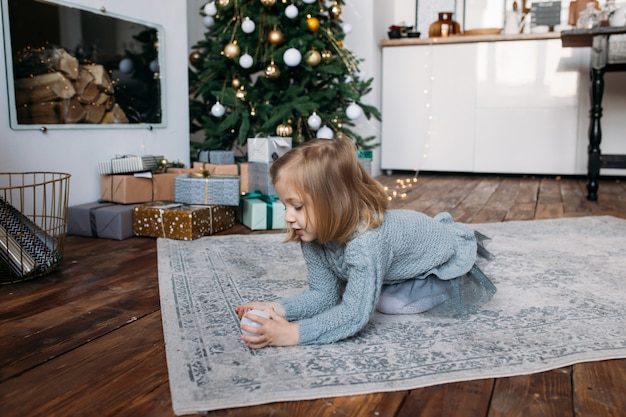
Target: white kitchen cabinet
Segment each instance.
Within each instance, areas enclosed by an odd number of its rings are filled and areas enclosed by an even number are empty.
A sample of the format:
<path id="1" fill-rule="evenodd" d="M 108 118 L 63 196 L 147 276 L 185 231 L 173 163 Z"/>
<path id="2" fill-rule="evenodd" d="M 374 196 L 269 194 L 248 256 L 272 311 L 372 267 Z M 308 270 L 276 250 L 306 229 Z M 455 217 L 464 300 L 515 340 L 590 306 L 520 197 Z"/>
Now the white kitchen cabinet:
<path id="1" fill-rule="evenodd" d="M 581 131 L 580 117 L 588 112 L 580 107 L 588 105 L 587 97 L 589 54 L 585 49 L 562 48 L 560 38 L 512 40 L 491 42 L 429 43 L 414 45 L 383 47 L 381 169 L 389 170 L 549 174 L 585 174 L 586 167 L 580 163 L 582 153 L 586 155 L 586 131 Z"/>

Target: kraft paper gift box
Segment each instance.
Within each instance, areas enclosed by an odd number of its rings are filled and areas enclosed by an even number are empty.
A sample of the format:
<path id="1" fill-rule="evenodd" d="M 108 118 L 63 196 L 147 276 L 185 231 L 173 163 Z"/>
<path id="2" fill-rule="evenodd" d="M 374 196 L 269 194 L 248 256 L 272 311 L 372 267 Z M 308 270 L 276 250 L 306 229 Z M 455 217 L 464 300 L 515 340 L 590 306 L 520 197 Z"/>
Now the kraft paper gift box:
<path id="1" fill-rule="evenodd" d="M 231 228 L 235 223 L 235 208 L 228 206 L 205 206 L 183 205 L 175 203 L 169 204 L 165 202 L 154 202 L 134 207 L 134 233 L 138 236 L 156 237 L 180 240 L 192 240 Z"/>
<path id="2" fill-rule="evenodd" d="M 258 137 L 254 138 L 248 138 L 247 142 L 248 162 L 255 162 L 270 163 L 277 159 L 292 148 L 292 138 L 288 137 Z"/>
<path id="3" fill-rule="evenodd" d="M 133 236 L 133 210 L 136 205 L 128 205 L 94 202 L 68 207 L 67 220 L 67 234 L 80 236 L 104 238 L 116 240 L 123 240 Z"/>
<path id="4" fill-rule="evenodd" d="M 258 193 L 253 193 L 242 197 L 239 212 L 239 218 L 240 222 L 252 230 L 279 230 L 285 228 L 284 215 L 285 217 L 285 206 L 278 199 L 265 196 L 254 197 Z"/>
<path id="5" fill-rule="evenodd" d="M 231 175 L 213 175 L 208 177 L 198 176 L 178 175 L 175 180 L 175 196 L 174 201 L 180 203 L 202 205 L 214 205 L 239 206 L 240 186 L 240 177 Z"/>
<path id="6" fill-rule="evenodd" d="M 273 185 L 269 171 L 271 165 L 270 163 L 252 162 L 248 162 L 248 189 L 252 192 L 258 191 L 264 194 L 276 197 L 277 193 Z"/>
<path id="7" fill-rule="evenodd" d="M 101 185 L 101 201 L 111 202 L 123 204 L 132 204 L 164 200 L 174 200 L 175 180 L 180 174 L 176 173 L 153 174 L 149 173 L 142 175 L 102 175 L 100 183 Z"/>
<path id="8" fill-rule="evenodd" d="M 127 156 L 110 159 L 111 160 L 101 161 L 98 163 L 99 173 L 102 175 L 132 173 L 146 171 L 151 171 L 157 168 L 165 158 L 161 155 L 148 155 L 146 156 Z"/>
<path id="9" fill-rule="evenodd" d="M 250 191 L 248 187 L 248 163 L 222 164 L 213 164 L 201 162 L 194 162 L 192 168 L 193 172 L 198 173 L 206 172 L 210 175 L 236 175 L 240 177 L 240 193 L 246 193 Z"/>

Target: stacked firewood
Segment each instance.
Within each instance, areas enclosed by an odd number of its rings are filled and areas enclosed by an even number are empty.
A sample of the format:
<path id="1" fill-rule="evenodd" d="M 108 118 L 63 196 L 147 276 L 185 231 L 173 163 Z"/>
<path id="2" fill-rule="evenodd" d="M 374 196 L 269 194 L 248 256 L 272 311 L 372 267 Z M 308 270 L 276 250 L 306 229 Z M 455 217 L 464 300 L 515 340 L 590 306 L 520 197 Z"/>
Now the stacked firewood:
<path id="1" fill-rule="evenodd" d="M 16 73 L 15 80 L 15 95 L 17 110 L 18 124 L 73 124 L 86 123 L 93 124 L 116 123 L 129 123 L 124 112 L 115 101 L 114 90 L 114 85 L 107 71 L 102 65 L 94 64 L 79 64 L 78 60 L 61 48 L 55 48 L 53 53 L 46 53 L 44 59 L 39 60 L 46 72 L 33 71 L 27 74 Z"/>

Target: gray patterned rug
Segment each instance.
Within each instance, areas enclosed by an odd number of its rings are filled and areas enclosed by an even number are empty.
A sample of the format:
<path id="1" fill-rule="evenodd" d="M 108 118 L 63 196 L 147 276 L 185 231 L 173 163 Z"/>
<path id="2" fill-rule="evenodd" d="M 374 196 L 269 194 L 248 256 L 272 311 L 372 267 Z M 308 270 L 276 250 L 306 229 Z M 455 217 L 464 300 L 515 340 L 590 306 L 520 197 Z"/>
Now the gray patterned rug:
<path id="1" fill-rule="evenodd" d="M 481 267 L 498 287 L 498 294 L 475 315 L 462 319 L 441 318 L 429 315 L 395 316 L 374 315 L 369 325 L 355 338 L 327 346 L 248 349 L 239 338 L 239 324 L 233 307 L 243 301 L 272 299 L 297 293 L 305 289 L 305 268 L 297 244 L 281 244 L 283 234 L 212 236 L 193 241 L 158 240 L 158 262 L 161 302 L 168 368 L 174 412 L 184 414 L 274 402 L 402 390 L 449 382 L 533 373 L 581 362 L 626 357 L 626 220 L 606 216 L 550 220 L 471 225 L 492 238 L 487 247 L 497 258 Z"/>

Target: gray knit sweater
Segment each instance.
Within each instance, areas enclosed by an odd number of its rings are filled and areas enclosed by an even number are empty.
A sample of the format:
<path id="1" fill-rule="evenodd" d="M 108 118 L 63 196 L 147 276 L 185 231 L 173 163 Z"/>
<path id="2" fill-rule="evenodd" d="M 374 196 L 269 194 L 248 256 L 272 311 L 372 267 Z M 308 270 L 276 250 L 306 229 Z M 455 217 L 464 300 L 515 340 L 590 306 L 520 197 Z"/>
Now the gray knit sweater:
<path id="1" fill-rule="evenodd" d="M 345 245 L 323 244 L 316 242 L 302 243 L 302 251 L 307 265 L 309 289 L 296 296 L 278 300 L 285 310 L 287 321 L 299 321 L 299 344 L 322 344 L 335 342 L 353 335 L 363 328 L 376 308 L 383 283 L 390 284 L 413 279 L 423 279 L 432 274 L 443 280 L 453 279 L 469 272 L 476 260 L 476 242 L 474 231 L 463 224 L 454 222 L 448 213 L 441 213 L 432 218 L 416 211 L 402 210 L 387 210 L 381 226 L 356 236 Z"/>

